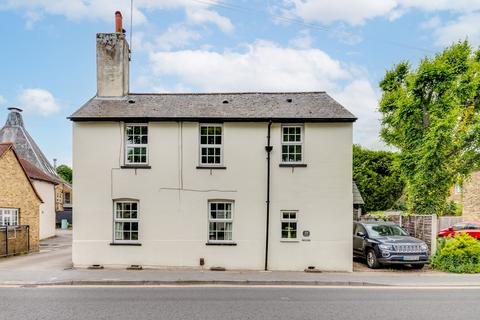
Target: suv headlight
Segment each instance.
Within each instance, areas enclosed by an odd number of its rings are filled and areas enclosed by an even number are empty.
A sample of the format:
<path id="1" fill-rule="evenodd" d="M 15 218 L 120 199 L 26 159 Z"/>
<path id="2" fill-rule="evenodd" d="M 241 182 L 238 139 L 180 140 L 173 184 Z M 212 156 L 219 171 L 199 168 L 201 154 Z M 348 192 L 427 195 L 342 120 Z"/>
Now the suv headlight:
<path id="1" fill-rule="evenodd" d="M 420 247 L 422 251 L 428 251 L 428 247 L 427 244 L 423 243 Z"/>
<path id="2" fill-rule="evenodd" d="M 379 247 L 382 251 L 393 251 L 393 245 L 384 244 L 380 244 Z"/>

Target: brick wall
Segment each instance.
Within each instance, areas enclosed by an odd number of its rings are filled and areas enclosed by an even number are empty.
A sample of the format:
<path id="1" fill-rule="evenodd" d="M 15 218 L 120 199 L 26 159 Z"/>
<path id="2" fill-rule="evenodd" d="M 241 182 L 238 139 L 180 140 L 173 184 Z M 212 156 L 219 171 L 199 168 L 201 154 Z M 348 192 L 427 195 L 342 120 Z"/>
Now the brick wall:
<path id="1" fill-rule="evenodd" d="M 40 201 L 37 197 L 27 177 L 23 171 L 13 151 L 9 149 L 4 155 L 0 157 L 0 207 L 7 208 L 15 208 L 19 209 L 19 225 L 30 225 L 30 251 L 39 251 L 39 209 Z"/>

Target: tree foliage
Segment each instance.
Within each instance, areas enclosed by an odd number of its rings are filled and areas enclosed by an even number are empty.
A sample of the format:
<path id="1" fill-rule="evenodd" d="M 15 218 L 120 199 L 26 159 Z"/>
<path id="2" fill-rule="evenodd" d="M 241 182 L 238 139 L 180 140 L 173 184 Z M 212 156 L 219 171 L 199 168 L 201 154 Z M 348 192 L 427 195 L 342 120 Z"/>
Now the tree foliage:
<path id="1" fill-rule="evenodd" d="M 381 135 L 386 143 L 397 148 L 400 152 L 399 163 L 401 173 L 406 183 L 407 206 L 410 212 L 421 214 L 440 214 L 445 211 L 450 188 L 459 177 L 465 177 L 478 165 L 480 145 L 480 119 L 479 115 L 480 99 L 480 51 L 473 51 L 467 41 L 450 46 L 432 58 L 424 58 L 416 69 L 412 69 L 408 63 L 404 62 L 397 65 L 391 70 L 386 72 L 385 78 L 379 83 L 383 93 L 380 103 L 380 111 L 383 115 Z"/>
<path id="2" fill-rule="evenodd" d="M 384 151 L 377 151 L 362 149 L 360 146 L 354 145 L 353 150 L 353 178 L 356 183 L 365 203 L 364 209 L 368 212 L 373 211 L 381 211 L 390 209 L 402 194 L 404 184 L 401 178 L 400 173 L 395 164 L 396 153 Z"/>
<path id="3" fill-rule="evenodd" d="M 66 165 L 63 164 L 59 166 L 56 169 L 57 174 L 64 180 L 67 182 L 72 183 L 72 169 Z"/>

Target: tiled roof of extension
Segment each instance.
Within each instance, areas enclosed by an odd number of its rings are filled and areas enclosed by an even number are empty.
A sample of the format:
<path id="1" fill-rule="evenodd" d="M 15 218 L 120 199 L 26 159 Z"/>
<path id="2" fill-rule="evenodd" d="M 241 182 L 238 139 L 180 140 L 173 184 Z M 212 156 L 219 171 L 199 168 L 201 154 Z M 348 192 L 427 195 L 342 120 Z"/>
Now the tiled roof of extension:
<path id="1" fill-rule="evenodd" d="M 133 93 L 121 98 L 112 98 L 94 97 L 68 118 L 74 121 L 92 121 L 134 119 L 143 119 L 160 121 L 199 120 L 246 121 L 283 121 L 288 122 L 292 121 L 321 122 L 354 122 L 357 118 L 340 104 L 324 92 L 291 92 L 267 93 L 204 93 L 174 94 L 170 93 L 162 94 L 137 94 Z"/>
<path id="2" fill-rule="evenodd" d="M 353 204 L 361 205 L 365 204 L 362 196 L 355 182 L 352 183 L 353 199 Z"/>
<path id="3" fill-rule="evenodd" d="M 8 150 L 12 147 L 12 144 L 10 143 L 0 143 L 0 157 Z"/>
<path id="4" fill-rule="evenodd" d="M 34 165 L 28 161 L 24 159 L 20 159 L 20 161 L 22 165 L 30 179 L 44 181 L 52 184 L 56 184 L 60 183 L 60 180 L 56 180 L 39 169 Z"/>

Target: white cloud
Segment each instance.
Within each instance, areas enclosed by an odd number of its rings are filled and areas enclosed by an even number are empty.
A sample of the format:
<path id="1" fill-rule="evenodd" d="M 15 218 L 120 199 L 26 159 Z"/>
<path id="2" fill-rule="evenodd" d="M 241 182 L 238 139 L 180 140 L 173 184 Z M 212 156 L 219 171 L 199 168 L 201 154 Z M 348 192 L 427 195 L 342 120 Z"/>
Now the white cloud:
<path id="1" fill-rule="evenodd" d="M 24 15 L 27 27 L 32 27 L 32 25 L 46 15 L 61 15 L 72 21 L 89 20 L 101 20 L 114 23 L 114 12 L 120 10 L 123 14 L 125 20 L 129 21 L 131 6 L 130 0 L 24 0 L 3 0 L 0 4 L 0 10 L 18 10 L 22 12 L 27 12 Z M 188 17 L 189 21 L 199 24 L 211 23 L 217 26 L 224 32 L 232 32 L 234 28 L 230 20 L 209 9 L 212 6 L 218 1 L 214 0 L 202 1 L 182 0 L 135 0 L 133 8 L 133 21 L 134 25 L 139 25 L 146 24 L 148 20 L 145 13 L 148 11 L 184 8 Z"/>
<path id="2" fill-rule="evenodd" d="M 0 94 L 0 105 L 4 105 L 6 103 L 6 99 L 2 96 Z"/>
<path id="3" fill-rule="evenodd" d="M 60 110 L 60 106 L 58 102 L 50 92 L 46 90 L 37 88 L 31 89 L 25 89 L 18 95 L 18 99 L 21 108 L 23 108 L 26 113 L 39 114 L 43 116 L 47 116 L 54 113 L 58 112 Z"/>
<path id="4" fill-rule="evenodd" d="M 480 21 L 480 13 L 471 13 L 473 14 L 462 15 L 457 19 L 449 22 L 440 26 L 436 26 L 433 31 L 434 35 L 436 39 L 435 43 L 440 46 L 447 46 L 452 44 L 453 42 L 460 41 L 467 39 L 471 42 L 472 45 L 476 46 L 480 44 L 480 30 L 478 26 L 478 21 Z"/>
<path id="5" fill-rule="evenodd" d="M 205 9 L 206 8 L 187 8 L 187 14 L 188 20 L 193 23 L 200 24 L 211 23 L 217 26 L 221 30 L 226 33 L 230 33 L 234 31 L 234 27 L 229 19 L 218 14 L 217 12 Z"/>
<path id="6" fill-rule="evenodd" d="M 426 12 L 434 12 L 447 11 L 459 13 L 471 13 L 480 10 L 480 0 L 379 0 L 375 1 L 371 0 L 338 0 L 334 1 L 324 0 L 284 0 L 284 11 L 289 15 L 293 15 L 301 18 L 309 22 L 319 22 L 324 24 L 328 24 L 339 21 L 345 22 L 351 25 L 362 25 L 368 20 L 380 17 L 384 17 L 392 20 L 398 18 L 410 10 L 418 10 Z"/>
<path id="7" fill-rule="evenodd" d="M 289 41 L 290 45 L 296 48 L 302 49 L 306 49 L 311 48 L 314 40 L 311 35 L 309 31 L 310 30 L 302 30 L 297 36 L 297 37 Z"/>
<path id="8" fill-rule="evenodd" d="M 200 38 L 200 34 L 199 33 L 189 29 L 183 25 L 174 25 L 169 27 L 166 31 L 155 39 L 155 43 L 156 47 L 162 50 L 170 50 L 174 48 L 181 48 L 186 46 L 191 43 L 191 42 Z"/>
<path id="9" fill-rule="evenodd" d="M 366 20 L 380 16 L 386 15 L 393 11 L 397 5 L 397 0 L 381 0 L 377 1 L 367 0 L 337 0 L 333 1 L 323 0 L 286 0 L 285 2 L 293 14 L 300 17 L 308 22 L 319 22 L 327 24 L 337 21 L 343 21 L 353 25 L 362 25 Z"/>
<path id="10" fill-rule="evenodd" d="M 354 138 L 354 143 L 358 143 L 364 146 L 375 149 L 384 149 L 386 146 L 379 137 L 381 115 L 378 111 L 378 102 L 380 98 L 380 93 L 373 88 L 370 82 L 366 79 L 357 79 L 359 80 L 354 80 L 339 91 L 335 92 L 332 92 L 332 96 L 343 105 L 347 107 L 352 113 L 356 115 L 358 119 L 354 125 L 354 129 L 355 133 Z"/>
<path id="11" fill-rule="evenodd" d="M 151 88 L 167 92 L 182 91 L 186 88 L 194 88 L 200 91 L 218 92 L 223 91 L 231 92 L 248 91 L 316 91 L 325 90 L 360 118 L 355 128 L 355 142 L 360 143 L 365 146 L 379 148 L 381 144 L 378 138 L 379 116 L 376 111 L 378 95 L 368 80 L 364 70 L 355 66 L 348 65 L 334 59 L 321 50 L 312 48 L 301 48 L 283 47 L 271 42 L 263 41 L 258 41 L 246 46 L 241 50 L 218 52 L 206 50 L 184 50 L 172 52 L 158 51 L 150 54 L 152 76 L 156 80 L 149 79 Z M 171 77 L 177 78 L 176 85 L 172 87 L 164 86 Z M 146 85 L 146 79 L 142 78 L 143 84 Z"/>

